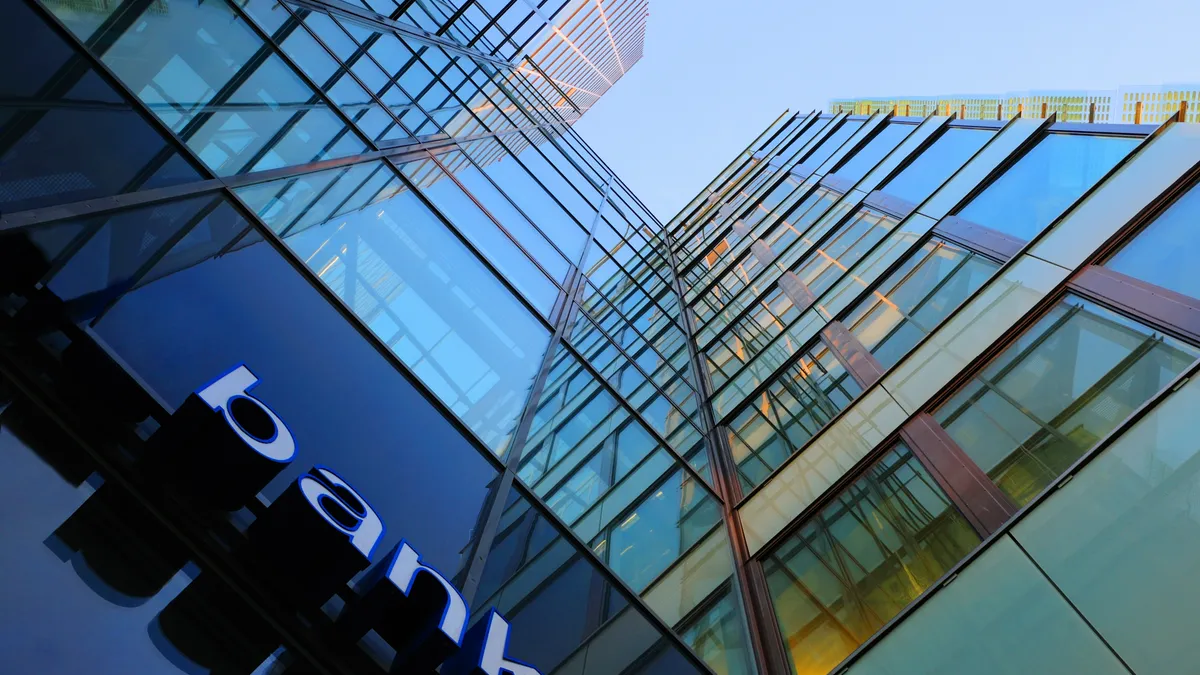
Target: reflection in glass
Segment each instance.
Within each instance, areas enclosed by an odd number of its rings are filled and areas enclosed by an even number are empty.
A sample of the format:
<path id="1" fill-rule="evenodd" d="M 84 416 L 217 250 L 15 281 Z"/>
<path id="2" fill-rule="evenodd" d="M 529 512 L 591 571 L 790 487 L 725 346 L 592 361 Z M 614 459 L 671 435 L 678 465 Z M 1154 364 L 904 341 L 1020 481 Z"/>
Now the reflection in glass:
<path id="1" fill-rule="evenodd" d="M 478 200 L 493 218 L 497 219 L 510 234 L 517 239 L 554 278 L 561 282 L 565 280 L 569 271 L 569 264 L 562 254 L 547 238 L 513 203 L 509 197 L 502 193 L 472 161 L 461 151 L 453 151 L 437 156 L 438 163 L 466 188 L 474 198 Z"/>
<path id="2" fill-rule="evenodd" d="M 885 368 L 893 366 L 984 283 L 1000 267 L 990 260 L 970 251 L 935 237 L 929 240 L 865 298 L 849 310 L 844 321 L 848 328 Z"/>
<path id="3" fill-rule="evenodd" d="M 680 630 L 680 637 L 719 675 L 749 675 L 751 668 L 748 663 L 749 651 L 744 635 L 744 629 L 736 599 L 730 591 L 706 611 Z"/>
<path id="4" fill-rule="evenodd" d="M 780 628 L 797 675 L 822 675 L 828 672 L 978 545 L 979 538 L 907 447 L 900 443 L 775 550 L 763 565 Z"/>
<path id="5" fill-rule="evenodd" d="M 938 591 L 853 664 L 846 675 L 962 675 L 1011 675 L 1039 673 L 1049 674 L 1128 675 L 1129 671 L 1052 584 L 1009 537 L 1000 538 L 959 573 L 954 583 Z"/>
<path id="6" fill-rule="evenodd" d="M 587 238 L 582 226 L 537 182 L 531 174 L 494 139 L 484 139 L 464 144 L 462 148 L 483 170 L 516 204 L 565 254 L 570 259 L 575 260 L 582 251 Z"/>
<path id="7" fill-rule="evenodd" d="M 747 491 L 760 484 L 862 392 L 862 388 L 849 374 L 843 365 L 823 343 L 818 343 L 787 368 L 768 389 L 749 401 L 732 422 L 729 437 L 740 480 Z"/>
<path id="8" fill-rule="evenodd" d="M 802 161 L 803 165 L 815 169 L 819 167 L 843 145 L 851 136 L 861 128 L 863 122 L 854 120 L 847 120 L 843 125 L 827 138 L 823 140 L 819 146 Z"/>
<path id="9" fill-rule="evenodd" d="M 0 485 L 18 517 L 0 518 L 0 564 L 6 572 L 0 591 L 5 610 L 0 622 L 0 647 L 4 648 L 6 673 L 152 672 L 157 673 L 221 672 L 242 675 L 272 669 L 282 641 L 269 622 L 241 596 L 192 560 L 192 553 L 130 493 L 96 473 L 87 481 L 66 481 L 55 463 L 86 455 L 80 446 L 62 447 L 67 436 L 30 401 L 22 400 L 0 410 L 0 459 L 5 466 Z M 0 381 L 9 392 L 11 383 Z M 311 667 L 302 660 L 296 666 Z"/>
<path id="10" fill-rule="evenodd" d="M 835 171 L 831 175 L 837 178 L 856 183 L 881 161 L 884 157 L 894 149 L 917 127 L 913 125 L 894 123 L 889 123 L 880 131 L 862 148 L 852 155 Z"/>
<path id="11" fill-rule="evenodd" d="M 1200 601 L 1200 585 L 1194 583 L 1196 564 L 1200 556 L 1200 529 L 1195 512 L 1195 500 L 1200 488 L 1200 446 L 1196 432 L 1196 412 L 1200 407 L 1200 381 L 1195 378 L 1157 405 L 1080 470 L 1071 481 L 1029 513 L 1013 530 L 1013 535 L 1036 562 L 1136 673 L 1186 673 L 1200 658 L 1200 644 L 1194 638 L 1200 623 L 1196 608 Z"/>
<path id="12" fill-rule="evenodd" d="M 1132 320 L 1074 296 L 1067 296 L 933 415 L 964 450 L 1019 506 L 1029 502 L 1099 440 L 1194 360 L 1198 350 Z"/>
<path id="13" fill-rule="evenodd" d="M 703 484 L 680 468 L 654 488 L 633 508 L 615 520 L 602 538 L 593 542 L 593 548 L 619 577 L 636 590 L 644 590 L 688 548 L 703 538 L 721 520 L 719 506 Z"/>
<path id="14" fill-rule="evenodd" d="M 460 233 L 464 235 L 545 317 L 549 317 L 560 290 L 515 243 L 486 212 L 482 210 L 474 200 L 431 159 L 425 158 L 399 165 L 399 169 Z"/>
<path id="15" fill-rule="evenodd" d="M 1200 212 L 1200 187 L 1194 186 L 1105 263 L 1106 267 L 1122 273 L 1195 298 L 1200 298 L 1200 276 L 1195 269 L 1195 261 L 1200 259 L 1200 228 L 1197 223 Z"/>
<path id="16" fill-rule="evenodd" d="M 361 153 L 367 147 L 225 2 L 172 2 L 168 12 L 155 3 L 147 3 L 142 10 L 120 13 L 119 20 L 97 23 L 98 13 L 74 10 L 63 4 L 51 8 L 78 37 L 92 45 L 93 52 L 173 131 L 217 174 L 227 175 L 275 168 Z"/>
<path id="17" fill-rule="evenodd" d="M 409 189 L 391 169 L 377 162 L 239 189 L 239 195 L 285 242 L 423 382 L 497 453 L 504 453 L 549 339 L 548 331 L 509 293 L 483 264 Z"/>
<path id="18" fill-rule="evenodd" d="M 632 606 L 624 591 L 606 577 L 542 516 L 522 492 L 508 503 L 500 521 L 500 531 L 488 557 L 475 610 L 477 618 L 494 606 L 510 622 L 509 653 L 518 654 L 545 673 L 578 673 L 582 675 L 638 674 L 687 675 L 697 672 L 646 618 Z M 648 659 L 655 663 L 664 658 L 670 662 L 666 670 L 644 665 Z"/>
<path id="19" fill-rule="evenodd" d="M 0 25 L 0 62 L 21 65 L 6 68 L 0 83 L 0 135 L 0 212 L 7 213 L 200 180 L 197 172 L 165 143 L 162 137 L 69 46 L 23 3 L 18 2 L 7 5 L 4 20 Z"/>
<path id="20" fill-rule="evenodd" d="M 879 188 L 885 193 L 908 201 L 918 205 L 930 195 L 952 174 L 956 171 L 977 151 L 992 138 L 995 132 L 991 130 L 959 128 L 950 128 L 930 146 L 923 151 L 899 174 Z"/>
<path id="21" fill-rule="evenodd" d="M 860 260 L 898 224 L 897 220 L 879 211 L 864 207 L 858 213 L 835 231 L 833 235 L 812 252 L 801 264 L 795 267 L 797 276 L 805 283 L 813 294 L 819 297 Z"/>
<path id="22" fill-rule="evenodd" d="M 1014 165 L 1007 170 L 956 215 L 960 217 L 1025 240 L 1031 240 L 1100 179 L 1141 141 L 1137 138 L 1060 134 L 1048 134 Z"/>

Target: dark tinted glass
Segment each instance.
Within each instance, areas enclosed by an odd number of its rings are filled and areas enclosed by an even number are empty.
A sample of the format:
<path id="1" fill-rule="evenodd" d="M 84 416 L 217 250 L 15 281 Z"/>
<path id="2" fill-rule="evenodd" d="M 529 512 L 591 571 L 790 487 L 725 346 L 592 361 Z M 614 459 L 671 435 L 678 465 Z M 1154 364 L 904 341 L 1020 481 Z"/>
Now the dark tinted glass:
<path id="1" fill-rule="evenodd" d="M 0 647 L 4 649 L 5 671 L 13 673 L 252 673 L 280 666 L 278 656 L 294 661 L 296 654 L 285 655 L 281 638 L 246 601 L 194 560 L 173 533 L 116 482 L 104 480 L 87 459 L 87 455 L 29 400 L 13 394 L 6 381 L 0 380 L 0 463 L 0 487 L 6 499 L 6 517 L 0 519 L 0 565 L 6 572 L 0 583 Z"/>
<path id="2" fill-rule="evenodd" d="M 84 323 L 171 409 L 181 404 L 188 394 L 243 362 L 261 379 L 254 393 L 286 421 L 297 441 L 297 458 L 263 492 L 273 499 L 300 473 L 317 464 L 330 466 L 366 496 L 388 526 L 382 546 L 389 548 L 403 538 L 449 574 L 456 569 L 495 472 L 483 455 L 288 264 L 273 247 L 262 241 L 223 198 L 204 197 L 34 230 L 31 238 L 48 262 L 62 265 L 47 283 L 73 321 Z M 58 255 L 72 242 L 86 241 L 74 255 Z M 23 233 L 0 240 L 0 245 L 15 245 Z"/>
<path id="3" fill-rule="evenodd" d="M 199 176 L 128 103 L 22 1 L 8 4 L 4 21 L 0 23 L 0 60 L 9 65 L 0 77 L 0 211 L 5 213 L 199 180 Z"/>

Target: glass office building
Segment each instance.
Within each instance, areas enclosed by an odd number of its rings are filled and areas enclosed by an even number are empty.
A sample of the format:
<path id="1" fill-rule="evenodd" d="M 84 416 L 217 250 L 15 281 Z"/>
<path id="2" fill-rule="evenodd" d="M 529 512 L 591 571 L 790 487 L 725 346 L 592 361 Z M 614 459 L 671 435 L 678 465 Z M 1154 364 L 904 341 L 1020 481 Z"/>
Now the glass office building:
<path id="1" fill-rule="evenodd" d="M 528 0 L 11 0 L 0 24 L 0 138 L 0 524 L 0 640 L 4 673 L 420 673 L 514 675 L 1027 673 L 1177 673 L 1191 670 L 1200 541 L 1192 512 L 1200 447 L 1189 441 L 1200 341 L 1199 126 L 1062 124 L 1053 118 L 995 120 L 813 113 L 781 116 L 672 221 L 662 225 L 570 126 L 639 56 L 645 2 Z M 490 671 L 462 667 L 474 648 L 511 666 Z M 508 629 L 493 654 L 494 608 Z"/>
<path id="2" fill-rule="evenodd" d="M 668 224 L 667 231 L 712 432 L 714 478 L 735 561 L 735 578 L 758 672 L 804 674 L 1180 673 L 1195 670 L 1193 599 L 1200 587 L 1186 576 L 1200 564 L 1193 497 L 1200 480 L 1193 408 L 1200 393 L 1200 277 L 1194 270 L 1200 250 L 1200 128 L 1176 116 L 1161 125 L 1080 124 L 1039 117 L 966 121 L 942 108 L 925 117 L 904 117 L 891 108 L 873 115 L 815 113 L 780 117 Z"/>
<path id="3" fill-rule="evenodd" d="M 365 0 L 15 0 L 4 5 L 0 32 L 0 316 L 0 483 L 6 496 L 0 519 L 0 671 L 7 673 L 432 673 L 435 636 L 404 613 L 440 592 L 442 606 L 470 609 L 460 626 L 490 624 L 492 607 L 508 622 L 502 657 L 546 673 L 706 673 L 710 664 L 747 658 L 721 507 L 709 484 L 709 450 L 677 286 L 660 224 L 570 128 L 590 99 L 563 86 L 601 91 L 568 70 L 577 61 L 613 80 L 639 57 L 645 3 Z M 445 589 L 421 572 L 403 598 L 377 603 L 406 550 L 449 580 Z M 297 513 L 297 494 L 320 507 Z"/>

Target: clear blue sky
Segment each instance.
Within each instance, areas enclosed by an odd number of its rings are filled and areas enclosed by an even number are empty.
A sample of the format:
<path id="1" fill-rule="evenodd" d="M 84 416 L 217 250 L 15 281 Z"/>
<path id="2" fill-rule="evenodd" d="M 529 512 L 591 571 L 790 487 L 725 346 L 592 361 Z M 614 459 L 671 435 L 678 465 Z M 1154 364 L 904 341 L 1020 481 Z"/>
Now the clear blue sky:
<path id="1" fill-rule="evenodd" d="M 1200 81 L 1200 0 L 1006 0 L 984 3 L 937 0 L 862 0 L 852 3 L 829 0 L 651 0 L 645 55 L 576 125 L 577 130 L 665 223 L 784 109 L 809 111 L 836 97 L 989 93 L 1029 89 L 1111 89 L 1121 85 Z"/>

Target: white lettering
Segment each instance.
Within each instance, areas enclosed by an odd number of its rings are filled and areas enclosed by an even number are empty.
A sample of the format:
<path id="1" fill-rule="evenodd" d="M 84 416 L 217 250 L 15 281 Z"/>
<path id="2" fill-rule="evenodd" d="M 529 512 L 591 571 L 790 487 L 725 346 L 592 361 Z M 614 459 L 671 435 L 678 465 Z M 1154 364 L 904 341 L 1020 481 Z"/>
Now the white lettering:
<path id="1" fill-rule="evenodd" d="M 323 468 L 316 468 L 317 472 L 323 480 L 319 480 L 310 474 L 300 478 L 299 483 L 302 493 L 318 512 L 330 525 L 344 533 L 352 543 L 365 557 L 369 558 L 375 547 L 382 538 L 384 530 L 383 522 L 373 510 L 349 484 L 332 472 Z M 328 500 L 332 500 L 334 506 L 341 510 L 337 515 L 331 514 L 329 509 L 331 505 Z M 350 503 L 339 491 L 349 494 L 358 503 Z"/>
<path id="2" fill-rule="evenodd" d="M 245 365 L 241 365 L 197 392 L 197 395 L 215 410 L 219 410 L 231 428 L 245 443 L 265 457 L 277 462 L 290 462 L 296 454 L 296 446 L 293 436 L 281 419 L 267 406 L 248 392 L 258 384 L 259 380 Z M 258 438 L 246 431 L 230 412 L 230 404 L 236 398 L 244 399 L 259 407 L 273 422 L 275 429 L 275 436 L 268 438 Z"/>

